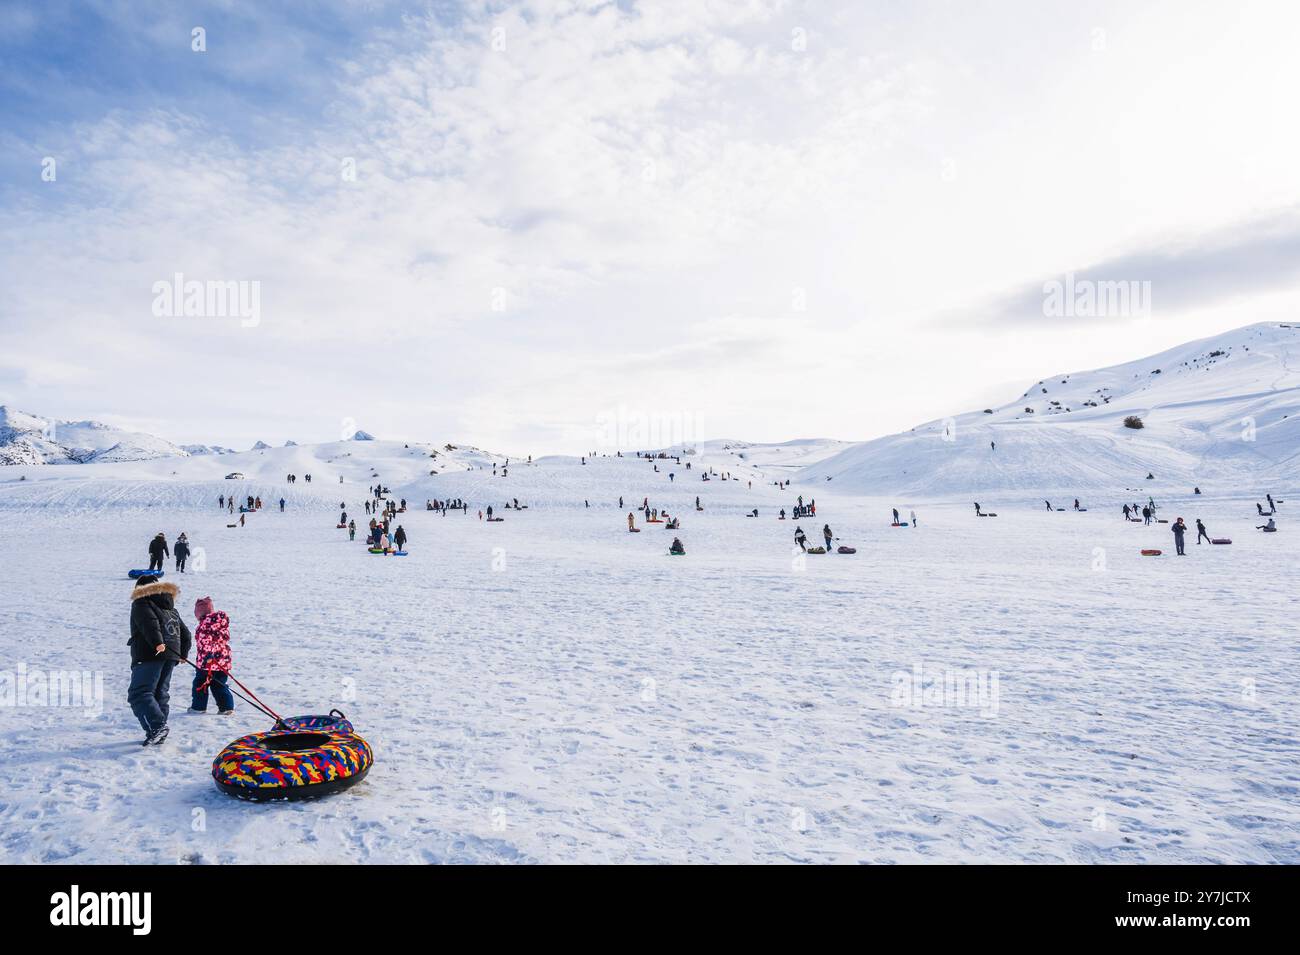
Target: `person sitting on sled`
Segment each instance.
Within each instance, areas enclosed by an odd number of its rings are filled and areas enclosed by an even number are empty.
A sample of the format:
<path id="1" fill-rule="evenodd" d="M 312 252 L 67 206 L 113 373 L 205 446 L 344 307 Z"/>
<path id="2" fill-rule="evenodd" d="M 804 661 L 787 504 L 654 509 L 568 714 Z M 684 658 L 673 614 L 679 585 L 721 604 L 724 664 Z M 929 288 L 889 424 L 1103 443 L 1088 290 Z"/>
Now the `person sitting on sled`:
<path id="1" fill-rule="evenodd" d="M 670 554 L 677 555 L 684 555 L 685 553 L 684 547 L 681 541 L 675 537 L 670 547 Z"/>

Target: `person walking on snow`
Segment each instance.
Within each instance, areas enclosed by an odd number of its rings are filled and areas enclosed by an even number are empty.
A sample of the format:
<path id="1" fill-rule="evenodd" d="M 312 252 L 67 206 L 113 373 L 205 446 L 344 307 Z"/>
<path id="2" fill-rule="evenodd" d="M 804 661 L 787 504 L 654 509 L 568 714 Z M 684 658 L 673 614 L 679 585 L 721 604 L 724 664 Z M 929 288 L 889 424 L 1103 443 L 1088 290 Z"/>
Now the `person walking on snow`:
<path id="1" fill-rule="evenodd" d="M 163 571 L 163 558 L 171 555 L 163 532 L 158 532 L 147 548 L 150 559 L 149 570 Z"/>
<path id="2" fill-rule="evenodd" d="M 211 597 L 203 597 L 196 601 L 194 612 L 198 624 L 194 638 L 196 672 L 192 686 L 190 713 L 206 713 L 209 689 L 217 705 L 219 715 L 231 715 L 234 710 L 234 697 L 227 685 L 231 664 L 231 655 L 229 645 L 229 621 L 226 612 L 214 611 Z"/>
<path id="3" fill-rule="evenodd" d="M 348 526 L 349 536 L 349 541 L 354 541 L 355 537 L 356 529 L 355 520 L 350 521 Z"/>
<path id="4" fill-rule="evenodd" d="M 161 582 L 157 575 L 144 575 L 137 580 L 131 595 L 130 638 L 131 669 L 127 701 L 145 733 L 142 745 L 161 744 L 168 735 L 169 698 L 170 680 L 176 663 L 190 655 L 192 636 L 174 606 L 174 598 L 180 593 L 177 584 Z"/>
<path id="5" fill-rule="evenodd" d="M 800 547 L 801 551 L 806 552 L 806 536 L 802 528 L 797 526 L 794 535 L 795 543 Z"/>
<path id="6" fill-rule="evenodd" d="M 823 529 L 823 534 L 825 541 L 825 545 L 827 553 L 830 553 L 832 549 L 831 544 L 832 544 L 833 536 L 832 532 L 827 523 Z"/>
<path id="7" fill-rule="evenodd" d="M 405 551 L 405 544 L 407 540 L 407 536 L 402 526 L 400 524 L 396 530 L 394 536 L 394 540 L 396 544 L 396 549 L 400 551 Z"/>
<path id="8" fill-rule="evenodd" d="M 283 514 L 285 507 L 285 499 L 280 497 L 279 502 L 279 509 Z"/>
<path id="9" fill-rule="evenodd" d="M 1207 541 L 1212 541 L 1202 521 L 1198 518 L 1196 521 L 1196 525 L 1198 532 L 1196 544 L 1200 545 L 1203 537 Z"/>
<path id="10" fill-rule="evenodd" d="M 1181 556 L 1185 556 L 1184 545 L 1185 547 L 1184 536 L 1187 529 L 1183 517 L 1178 517 L 1175 522 L 1170 528 L 1175 537 L 1176 551 L 1177 555 Z"/>
<path id="11" fill-rule="evenodd" d="M 911 509 L 910 514 L 910 519 L 912 527 L 915 528 L 917 525 L 917 520 L 915 511 Z"/>
<path id="12" fill-rule="evenodd" d="M 185 573 L 185 565 L 189 555 L 190 551 L 186 535 L 182 531 L 177 540 L 174 549 L 174 555 L 177 571 L 181 573 Z"/>

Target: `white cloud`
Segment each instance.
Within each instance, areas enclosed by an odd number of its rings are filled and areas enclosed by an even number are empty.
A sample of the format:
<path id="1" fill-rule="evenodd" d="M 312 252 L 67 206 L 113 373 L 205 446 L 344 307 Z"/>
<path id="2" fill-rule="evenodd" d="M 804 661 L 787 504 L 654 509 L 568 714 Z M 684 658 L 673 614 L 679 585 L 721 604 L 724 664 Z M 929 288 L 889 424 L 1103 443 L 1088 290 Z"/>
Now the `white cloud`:
<path id="1" fill-rule="evenodd" d="M 983 13 L 770 2 L 638 5 L 539 3 L 472 5 L 454 25 L 423 17 L 372 37 L 350 62 L 333 65 L 334 103 L 325 115 L 258 146 L 227 137 L 190 104 L 115 111 L 30 151 L 57 151 L 61 178 L 44 193 L 0 207 L 5 274 L 21 276 L 4 307 L 0 349 L 46 367 L 88 368 L 80 381 L 31 388 L 33 410 L 83 417 L 104 409 L 124 415 L 174 381 L 172 437 L 234 444 L 257 438 L 332 436 L 339 413 L 383 424 L 397 434 L 514 447 L 582 431 L 597 409 L 625 403 L 651 408 L 707 407 L 719 433 L 768 440 L 813 433 L 860 437 L 943 414 L 985 386 L 971 350 L 1007 348 L 1009 333 L 931 323 L 1045 275 L 1127 252 L 1154 234 L 1189 234 L 1273 208 L 1296 186 L 1296 132 L 1272 112 L 1297 78 L 1280 29 L 1259 36 L 1265 5 L 1232 15 L 1165 4 L 1135 13 L 1118 4 L 1048 16 L 1032 5 Z M 152 284 L 182 271 L 188 278 L 262 282 L 262 322 L 255 330 L 212 319 L 160 321 L 149 316 Z M 997 377 L 1040 376 L 1063 362 L 1061 340 L 1045 330 L 1004 359 Z M 285 433 L 273 436 L 258 413 L 273 403 Z M 1208 312 L 1197 323 L 1226 327 L 1227 313 Z M 1105 52 L 1092 48 L 1098 22 L 1105 28 Z M 355 159 L 356 182 L 341 173 Z"/>

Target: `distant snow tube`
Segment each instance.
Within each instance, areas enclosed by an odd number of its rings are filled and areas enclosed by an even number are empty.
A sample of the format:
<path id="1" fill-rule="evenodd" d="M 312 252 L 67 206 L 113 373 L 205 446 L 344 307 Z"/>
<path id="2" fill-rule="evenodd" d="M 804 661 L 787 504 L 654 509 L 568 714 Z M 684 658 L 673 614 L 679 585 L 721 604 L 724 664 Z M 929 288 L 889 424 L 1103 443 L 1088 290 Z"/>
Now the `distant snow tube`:
<path id="1" fill-rule="evenodd" d="M 1277 529 L 1276 527 L 1262 527 L 1261 530 L 1266 533 L 1275 533 Z"/>
<path id="2" fill-rule="evenodd" d="M 344 523 L 341 523 L 336 525 L 336 529 L 345 529 L 348 525 Z"/>
<path id="3" fill-rule="evenodd" d="M 1232 539 L 1223 538 L 1217 539 L 1211 539 L 1211 543 L 1217 545 L 1229 545 L 1232 543 Z"/>
<path id="4" fill-rule="evenodd" d="M 837 553 L 842 554 L 855 554 L 857 549 L 852 547 L 846 546 L 841 546 L 837 548 Z"/>
<path id="5" fill-rule="evenodd" d="M 827 550 L 823 547 L 817 546 L 819 547 L 811 547 L 807 549 L 806 553 L 811 554 L 825 554 Z"/>
<path id="6" fill-rule="evenodd" d="M 1160 556 L 1163 552 L 1159 549 L 1142 549 L 1140 553 L 1144 556 Z"/>
<path id="7" fill-rule="evenodd" d="M 408 552 L 400 550 L 396 551 L 393 551 L 391 555 L 393 556 L 397 556 L 401 557 L 408 556 Z"/>
<path id="8" fill-rule="evenodd" d="M 364 779 L 373 763 L 373 751 L 341 713 L 333 710 L 330 715 L 296 717 L 283 720 L 273 731 L 246 735 L 228 744 L 213 761 L 212 772 L 216 786 L 228 795 L 252 801 L 308 799 L 341 791 Z"/>
<path id="9" fill-rule="evenodd" d="M 1168 524 L 1170 520 L 1166 519 L 1157 519 L 1157 523 L 1164 524 Z"/>
<path id="10" fill-rule="evenodd" d="M 156 576 L 160 577 L 164 576 L 164 571 L 160 570 L 133 569 L 128 571 L 128 577 L 131 579 L 137 579 L 144 576 Z"/>
<path id="11" fill-rule="evenodd" d="M 372 548 L 368 548 L 368 553 L 375 555 L 381 555 L 385 553 L 384 549 L 371 547 Z"/>

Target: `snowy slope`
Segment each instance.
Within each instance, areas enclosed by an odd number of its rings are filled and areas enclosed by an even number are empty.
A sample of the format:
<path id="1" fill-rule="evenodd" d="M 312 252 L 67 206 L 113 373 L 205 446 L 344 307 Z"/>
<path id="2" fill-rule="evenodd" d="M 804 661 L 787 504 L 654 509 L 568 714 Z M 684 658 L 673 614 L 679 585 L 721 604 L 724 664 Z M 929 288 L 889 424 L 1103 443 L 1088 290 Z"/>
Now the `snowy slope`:
<path id="1" fill-rule="evenodd" d="M 941 496 L 1027 490 L 1058 495 L 1129 488 L 1187 491 L 1194 485 L 1227 493 L 1253 493 L 1281 483 L 1293 484 L 1300 460 L 1300 325 L 1258 324 L 1177 347 L 1150 357 L 1100 370 L 1055 375 L 1034 384 L 1022 396 L 1002 406 L 926 423 L 908 432 L 861 443 L 802 471 L 802 482 L 834 481 L 838 489 L 859 493 L 905 493 Z M 1138 431 L 1124 426 L 1125 417 L 1138 416 L 1145 426 Z"/>
<path id="2" fill-rule="evenodd" d="M 453 446 L 372 440 L 344 441 L 234 452 L 133 460 L 118 463 L 101 457 L 73 469 L 17 465 L 0 472 L 0 506 L 34 506 L 62 508 L 140 506 L 208 507 L 224 494 L 261 496 L 268 504 L 283 496 L 290 505 L 333 510 L 342 500 L 360 506 L 358 490 L 380 482 L 396 490 L 436 471 L 440 473 L 465 471 L 486 466 L 490 474 L 492 461 L 505 459 L 477 449 Z M 226 480 L 231 472 L 244 475 L 241 480 Z M 286 483 L 287 474 L 298 475 L 297 483 Z"/>

